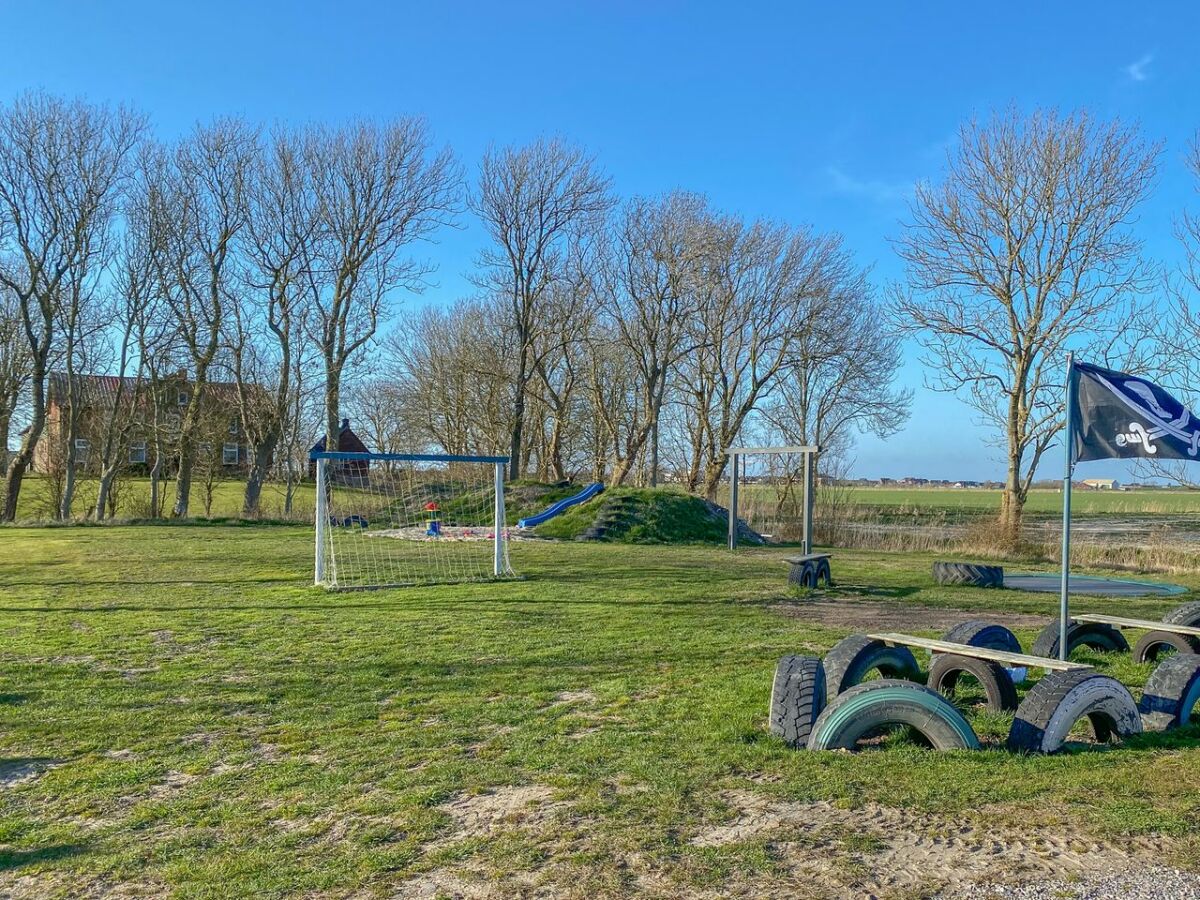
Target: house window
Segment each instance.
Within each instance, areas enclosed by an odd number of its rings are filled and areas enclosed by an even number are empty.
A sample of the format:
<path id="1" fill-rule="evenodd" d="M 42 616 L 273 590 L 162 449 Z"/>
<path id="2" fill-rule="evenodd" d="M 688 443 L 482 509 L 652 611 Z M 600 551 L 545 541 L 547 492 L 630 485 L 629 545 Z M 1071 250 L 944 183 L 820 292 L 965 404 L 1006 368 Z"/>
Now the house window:
<path id="1" fill-rule="evenodd" d="M 147 462 L 147 445 L 146 441 L 135 441 L 130 443 L 129 456 L 129 463 L 141 464 Z"/>
<path id="2" fill-rule="evenodd" d="M 74 444 L 74 462 L 78 465 L 86 465 L 90 447 L 89 441 L 85 439 L 75 439 Z"/>
<path id="3" fill-rule="evenodd" d="M 185 391 L 178 392 L 177 403 L 179 407 L 187 407 L 189 400 L 189 394 Z"/>
<path id="4" fill-rule="evenodd" d="M 202 457 L 206 458 L 211 455 L 212 447 L 211 443 L 207 442 L 202 442 L 197 444 L 197 453 Z"/>
<path id="5" fill-rule="evenodd" d="M 165 417 L 165 425 L 168 432 L 178 432 L 180 428 L 180 416 L 176 413 L 168 413 Z"/>
<path id="6" fill-rule="evenodd" d="M 229 434 L 234 435 L 238 434 L 239 430 L 239 421 L 237 417 L 231 419 L 229 427 Z"/>
<path id="7" fill-rule="evenodd" d="M 235 443 L 227 443 L 223 445 L 222 459 L 223 465 L 237 465 L 239 461 L 239 445 Z"/>

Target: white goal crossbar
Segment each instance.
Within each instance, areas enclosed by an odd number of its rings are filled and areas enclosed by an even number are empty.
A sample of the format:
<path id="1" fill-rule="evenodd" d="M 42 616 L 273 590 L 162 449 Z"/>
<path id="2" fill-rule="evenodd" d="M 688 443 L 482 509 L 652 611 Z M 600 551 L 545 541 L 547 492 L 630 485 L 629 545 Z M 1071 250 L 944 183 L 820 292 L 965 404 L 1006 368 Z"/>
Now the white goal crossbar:
<path id="1" fill-rule="evenodd" d="M 475 581 L 513 576 L 509 560 L 504 485 L 508 457 L 474 455 L 327 452 L 314 451 L 309 457 L 315 464 L 316 497 L 314 582 L 329 588 L 365 588 L 445 582 Z"/>

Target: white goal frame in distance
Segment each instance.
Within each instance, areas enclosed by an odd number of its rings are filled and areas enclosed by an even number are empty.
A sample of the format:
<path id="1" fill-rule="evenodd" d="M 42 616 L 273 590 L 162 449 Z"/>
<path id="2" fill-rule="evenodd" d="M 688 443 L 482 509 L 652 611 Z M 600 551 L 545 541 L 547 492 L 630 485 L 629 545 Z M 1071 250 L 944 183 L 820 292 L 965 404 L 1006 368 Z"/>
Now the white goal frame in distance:
<path id="1" fill-rule="evenodd" d="M 328 461 L 347 461 L 450 462 L 493 464 L 494 472 L 493 574 L 497 579 L 509 574 L 505 550 L 507 529 L 504 494 L 504 476 L 510 458 L 506 456 L 488 456 L 429 454 L 364 453 L 332 451 L 312 451 L 308 458 L 316 463 L 315 548 L 314 585 L 323 586 L 326 580 L 324 545 L 329 518 L 326 470 Z"/>
<path id="2" fill-rule="evenodd" d="M 820 451 L 819 446 L 805 445 L 791 446 L 759 447 L 731 447 L 725 450 L 731 461 L 730 498 L 728 510 L 728 548 L 732 551 L 737 549 L 738 493 L 740 470 L 743 466 L 741 457 L 751 455 L 771 455 L 802 454 L 804 461 L 803 496 L 803 551 L 805 555 L 813 553 L 813 509 L 815 468 L 812 460 Z"/>

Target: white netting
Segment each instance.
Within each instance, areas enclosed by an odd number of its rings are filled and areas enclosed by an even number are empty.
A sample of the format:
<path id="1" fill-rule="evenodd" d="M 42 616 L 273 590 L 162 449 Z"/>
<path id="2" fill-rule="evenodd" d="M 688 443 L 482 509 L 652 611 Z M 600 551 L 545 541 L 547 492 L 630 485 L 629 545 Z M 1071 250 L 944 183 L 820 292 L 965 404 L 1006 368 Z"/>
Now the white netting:
<path id="1" fill-rule="evenodd" d="M 317 581 L 331 588 L 362 588 L 429 583 L 476 581 L 513 576 L 508 554 L 509 529 L 505 523 L 502 486 L 497 495 L 497 472 L 503 473 L 503 462 L 436 456 L 411 457 L 377 454 L 359 454 L 322 459 L 324 502 L 318 506 Z"/>

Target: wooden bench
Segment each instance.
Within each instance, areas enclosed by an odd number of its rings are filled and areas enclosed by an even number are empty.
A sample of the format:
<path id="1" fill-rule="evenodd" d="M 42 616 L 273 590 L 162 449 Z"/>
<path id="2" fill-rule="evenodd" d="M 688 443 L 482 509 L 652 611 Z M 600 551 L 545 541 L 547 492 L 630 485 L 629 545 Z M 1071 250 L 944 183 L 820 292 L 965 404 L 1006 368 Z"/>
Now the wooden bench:
<path id="1" fill-rule="evenodd" d="M 819 582 L 823 579 L 827 588 L 832 586 L 830 560 L 832 555 L 828 553 L 814 553 L 801 556 L 786 557 L 782 560 L 790 566 L 788 578 L 789 584 L 804 588 L 815 588 L 819 586 Z"/>
<path id="2" fill-rule="evenodd" d="M 1155 621 L 1112 616 L 1088 614 L 1074 614 L 1070 617 L 1075 621 L 1110 625 L 1121 628 L 1131 628 L 1165 632 L 1200 637 L 1200 627 L 1196 627 Z"/>
<path id="3" fill-rule="evenodd" d="M 1034 667 L 1052 671 L 1062 671 L 1076 669 L 1088 669 L 1093 667 L 1085 664 L 969 645 L 896 633 L 877 633 L 868 635 L 871 638 L 889 643 L 923 648 L 935 653 L 944 653 L 990 660 L 1012 667 Z"/>

